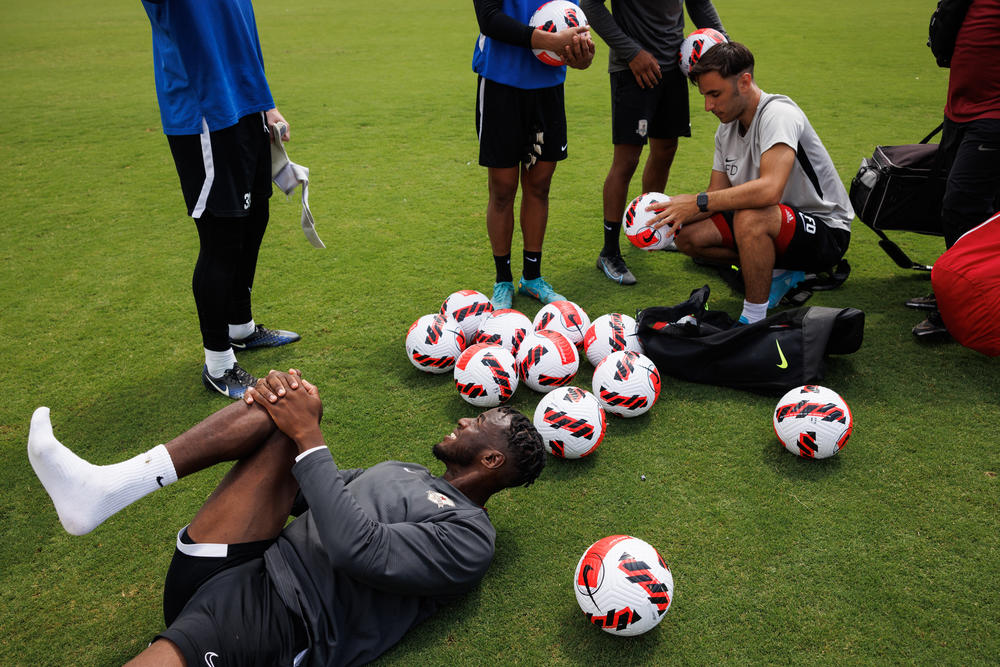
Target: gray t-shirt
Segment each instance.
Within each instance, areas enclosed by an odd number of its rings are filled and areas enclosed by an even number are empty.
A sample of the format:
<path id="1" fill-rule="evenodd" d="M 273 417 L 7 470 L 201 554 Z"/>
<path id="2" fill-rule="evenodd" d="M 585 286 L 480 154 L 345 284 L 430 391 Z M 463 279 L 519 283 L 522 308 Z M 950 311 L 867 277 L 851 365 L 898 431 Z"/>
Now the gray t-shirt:
<path id="1" fill-rule="evenodd" d="M 580 4 L 591 26 L 609 47 L 609 73 L 630 69 L 628 64 L 642 48 L 651 53 L 656 59 L 662 70 L 677 69 L 679 48 L 684 38 L 684 5 L 697 28 L 713 28 L 724 33 L 724 29 L 711 0 L 611 0 L 611 12 L 605 5 L 605 0 L 581 0 Z"/>
<path id="2" fill-rule="evenodd" d="M 802 110 L 787 96 L 762 93 L 753 119 L 746 133 L 741 135 L 738 120 L 720 124 L 716 132 L 713 170 L 725 173 L 734 186 L 759 178 L 761 155 L 777 144 L 786 144 L 796 151 L 796 161 L 782 195 L 781 202 L 819 219 L 830 227 L 849 231 L 854 214 L 850 201 L 830 156 Z"/>
<path id="3" fill-rule="evenodd" d="M 442 603 L 472 589 L 483 577 L 494 554 L 495 531 L 484 509 L 470 501 L 453 486 L 418 464 L 387 462 L 362 470 L 339 471 L 328 449 L 307 454 L 291 468 L 310 509 L 286 527 L 265 554 L 267 570 L 286 606 L 300 613 L 307 627 L 310 645 L 304 665 L 349 665 L 369 662 L 393 645 L 413 626 L 433 613 Z"/>

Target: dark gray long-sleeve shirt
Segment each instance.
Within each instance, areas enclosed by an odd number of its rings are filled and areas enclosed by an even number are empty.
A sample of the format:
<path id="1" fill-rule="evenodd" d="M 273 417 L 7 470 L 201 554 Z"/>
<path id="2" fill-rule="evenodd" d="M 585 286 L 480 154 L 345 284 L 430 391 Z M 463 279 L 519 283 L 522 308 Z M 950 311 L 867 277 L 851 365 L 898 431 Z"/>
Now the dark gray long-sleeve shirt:
<path id="1" fill-rule="evenodd" d="M 303 457 L 292 469 L 310 509 L 284 529 L 277 540 L 265 553 L 267 569 L 284 603 L 303 617 L 310 639 L 307 665 L 348 665 L 369 662 L 397 642 L 407 630 L 434 612 L 441 603 L 470 590 L 482 579 L 494 555 L 495 531 L 484 509 L 473 503 L 450 484 L 415 463 L 385 462 L 364 470 L 339 471 L 328 450 L 320 450 Z"/>
<path id="2" fill-rule="evenodd" d="M 724 33 L 722 24 L 711 0 L 611 0 L 611 12 L 605 5 L 605 0 L 580 0 L 590 25 L 609 46 L 609 73 L 629 69 L 629 63 L 642 48 L 651 53 L 657 60 L 662 70 L 676 69 L 678 65 L 678 52 L 684 37 L 684 5 L 697 28 L 713 28 Z"/>

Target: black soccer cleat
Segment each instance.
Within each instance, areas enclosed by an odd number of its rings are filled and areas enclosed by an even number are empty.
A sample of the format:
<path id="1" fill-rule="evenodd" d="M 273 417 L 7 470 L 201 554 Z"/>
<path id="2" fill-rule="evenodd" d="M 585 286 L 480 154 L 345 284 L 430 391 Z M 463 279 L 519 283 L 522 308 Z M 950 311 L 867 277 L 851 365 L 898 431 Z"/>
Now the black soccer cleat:
<path id="1" fill-rule="evenodd" d="M 239 399 L 243 397 L 247 389 L 257 383 L 258 379 L 246 371 L 237 363 L 232 368 L 228 369 L 219 377 L 213 377 L 208 373 L 207 365 L 203 367 L 202 380 L 207 389 L 218 392 L 232 399 Z"/>
<path id="2" fill-rule="evenodd" d="M 937 304 L 936 297 L 932 292 L 931 295 L 914 297 L 904 302 L 905 306 L 913 309 L 933 311 L 937 310 Z"/>
<path id="3" fill-rule="evenodd" d="M 600 270 L 611 280 L 621 285 L 632 285 L 637 282 L 636 278 L 628 268 L 623 258 L 620 254 L 612 256 L 607 256 L 602 253 L 598 257 L 596 266 Z"/>
<path id="4" fill-rule="evenodd" d="M 254 332 L 249 336 L 239 340 L 231 339 L 230 343 L 233 348 L 241 350 L 247 350 L 264 347 L 278 347 L 301 340 L 301 335 L 291 331 L 270 329 L 258 324 L 255 328 Z"/>
<path id="5" fill-rule="evenodd" d="M 938 311 L 933 310 L 928 313 L 927 318 L 916 325 L 912 329 L 912 333 L 920 339 L 925 340 L 940 340 L 949 337 L 949 333 Z"/>

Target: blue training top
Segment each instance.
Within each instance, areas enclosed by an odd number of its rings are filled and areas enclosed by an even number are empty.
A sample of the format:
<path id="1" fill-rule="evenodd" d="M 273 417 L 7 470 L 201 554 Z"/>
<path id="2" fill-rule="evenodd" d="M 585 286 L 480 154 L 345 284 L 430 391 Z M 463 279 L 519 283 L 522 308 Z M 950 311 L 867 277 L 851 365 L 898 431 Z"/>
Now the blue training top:
<path id="1" fill-rule="evenodd" d="M 473 70 L 485 78 L 499 83 L 523 89 L 536 89 L 556 86 L 564 83 L 566 75 L 566 66 L 550 66 L 539 61 L 530 48 L 513 45 L 480 33 L 475 45 L 472 65 Z M 526 25 L 535 11 L 546 0 L 503 0 L 503 13 Z"/>
<path id="2" fill-rule="evenodd" d="M 155 80 L 163 130 L 166 135 L 201 134 L 205 118 L 210 132 L 234 126 L 242 116 L 275 108 L 266 78 L 251 0 L 141 0 L 151 23 Z"/>

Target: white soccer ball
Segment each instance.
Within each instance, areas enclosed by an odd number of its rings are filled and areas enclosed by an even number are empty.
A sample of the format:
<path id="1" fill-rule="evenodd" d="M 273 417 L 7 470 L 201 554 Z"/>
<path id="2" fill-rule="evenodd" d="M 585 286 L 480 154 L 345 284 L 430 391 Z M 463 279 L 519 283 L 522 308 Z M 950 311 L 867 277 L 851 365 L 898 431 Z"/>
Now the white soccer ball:
<path id="1" fill-rule="evenodd" d="M 533 14 L 529 21 L 529 25 L 537 29 L 541 29 L 547 32 L 554 33 L 568 28 L 588 25 L 587 19 L 582 9 L 576 4 L 567 0 L 552 0 L 541 5 Z M 561 66 L 566 64 L 561 55 L 549 50 L 539 49 L 532 49 L 535 56 L 543 63 L 554 66 Z"/>
<path id="2" fill-rule="evenodd" d="M 456 387 L 464 400 L 473 405 L 481 407 L 495 407 L 509 400 L 513 395 L 519 382 L 515 367 L 514 357 L 508 350 L 495 344 L 481 343 L 468 348 L 459 356 L 454 369 L 454 376 Z"/>
<path id="3" fill-rule="evenodd" d="M 803 458 L 822 459 L 836 455 L 848 441 L 853 428 L 853 418 L 849 407 L 842 397 L 831 389 L 817 385 L 805 385 L 788 391 L 777 403 L 773 417 L 773 427 L 778 438 L 787 450 Z"/>
<path id="4" fill-rule="evenodd" d="M 501 345 L 515 355 L 526 334 L 534 329 L 531 320 L 519 311 L 512 309 L 494 310 L 481 324 L 475 339 L 475 343 L 493 343 Z"/>
<path id="5" fill-rule="evenodd" d="M 593 392 L 606 410 L 623 417 L 634 417 L 645 413 L 656 403 L 661 387 L 660 375 L 652 361 L 643 354 L 625 350 L 611 353 L 595 368 L 592 382 Z"/>
<path id="6" fill-rule="evenodd" d="M 645 210 L 652 203 L 669 202 L 671 198 L 663 193 L 651 192 L 641 194 L 633 199 L 626 208 L 623 217 L 623 230 L 629 241 L 636 247 L 646 251 L 660 250 L 668 246 L 673 239 L 673 228 L 668 225 L 658 228 L 649 227 L 650 222 L 657 212 Z"/>
<path id="7" fill-rule="evenodd" d="M 582 347 L 584 336 L 591 323 L 589 317 L 583 309 L 573 302 L 566 300 L 557 300 L 542 307 L 536 315 L 533 321 L 533 326 L 536 331 L 545 329 L 559 332 L 566 336 L 576 347 Z"/>
<path id="8" fill-rule="evenodd" d="M 453 368 L 466 343 L 465 335 L 460 325 L 451 317 L 436 313 L 422 316 L 412 324 L 406 336 L 405 347 L 408 359 L 419 370 L 435 374 L 445 373 Z"/>
<path id="9" fill-rule="evenodd" d="M 475 290 L 461 290 L 453 293 L 444 300 L 439 312 L 452 317 L 459 323 L 464 332 L 466 341 L 471 343 L 484 319 L 494 310 L 488 297 Z"/>
<path id="10" fill-rule="evenodd" d="M 679 52 L 679 66 L 685 77 L 689 76 L 690 70 L 697 62 L 703 54 L 716 44 L 728 42 L 727 38 L 720 32 L 711 28 L 703 28 L 692 32 L 683 40 Z"/>
<path id="11" fill-rule="evenodd" d="M 606 414 L 596 398 L 591 392 L 574 386 L 569 386 L 555 389 L 540 400 L 533 415 L 533 424 L 542 437 L 546 449 L 549 453 L 561 458 L 576 459 L 586 456 L 594 451 L 601 443 L 606 431 Z"/>
<path id="12" fill-rule="evenodd" d="M 626 535 L 615 535 L 601 539 L 589 547 L 577 565 L 574 578 L 576 598 L 588 621 L 610 634 L 624 636 L 634 636 L 649 631 L 661 621 L 671 605 L 674 585 L 672 574 L 661 556 L 654 547 L 640 539 Z"/>
<path id="13" fill-rule="evenodd" d="M 583 345 L 586 357 L 595 368 L 610 354 L 617 351 L 626 350 L 642 353 L 643 349 L 638 337 L 637 324 L 635 319 L 627 315 L 619 313 L 609 313 L 601 316 L 594 320 L 585 333 Z"/>
<path id="14" fill-rule="evenodd" d="M 549 330 L 540 330 L 528 334 L 520 346 L 516 359 L 518 373 L 522 380 L 533 390 L 546 393 L 556 388 L 567 385 L 574 379 L 579 367 L 579 355 L 577 349 L 563 334 Z"/>

